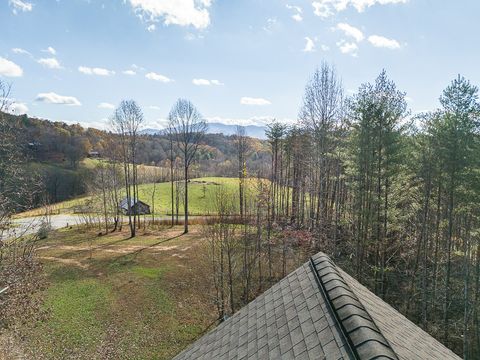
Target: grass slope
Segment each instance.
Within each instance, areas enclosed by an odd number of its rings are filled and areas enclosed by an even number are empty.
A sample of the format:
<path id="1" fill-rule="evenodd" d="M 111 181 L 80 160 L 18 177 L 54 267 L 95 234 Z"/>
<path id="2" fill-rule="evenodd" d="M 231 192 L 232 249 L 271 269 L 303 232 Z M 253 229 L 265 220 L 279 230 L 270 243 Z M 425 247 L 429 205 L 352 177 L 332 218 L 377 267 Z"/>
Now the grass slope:
<path id="1" fill-rule="evenodd" d="M 239 187 L 239 180 L 235 178 L 211 177 L 204 177 L 202 178 L 191 179 L 188 189 L 189 195 L 189 214 L 194 215 L 215 215 L 215 209 L 214 202 L 215 194 L 220 186 L 230 193 L 238 197 Z M 139 186 L 139 198 L 150 205 L 154 205 L 155 213 L 159 215 L 171 214 L 171 185 L 168 181 L 164 183 L 150 184 L 144 184 Z M 55 213 L 69 213 L 73 212 L 75 207 L 80 206 L 92 197 L 89 196 L 82 197 L 58 203 L 52 206 Z M 257 179 L 247 179 L 247 200 L 254 201 L 254 195 L 257 190 Z M 45 211 L 42 209 L 35 209 L 16 216 L 20 217 L 42 215 Z M 180 216 L 183 212 L 183 195 L 180 193 L 180 203 L 179 210 Z M 180 188 L 184 184 L 180 181 Z"/>
<path id="2" fill-rule="evenodd" d="M 228 193 L 238 196 L 239 190 L 239 180 L 235 178 L 209 177 L 191 179 L 188 186 L 189 206 L 189 214 L 194 215 L 210 215 L 215 214 L 215 208 L 214 201 L 216 193 L 220 187 L 224 188 Z M 161 183 L 155 185 L 156 189 L 154 199 L 155 209 L 155 213 L 164 214 L 171 213 L 171 183 Z M 139 187 L 140 199 L 152 205 L 152 197 L 154 188 L 154 184 L 146 184 Z M 248 187 L 247 196 L 251 199 L 255 191 L 254 184 L 255 180 L 250 180 L 251 184 Z M 180 199 L 179 214 L 184 213 L 182 193 Z M 183 189 L 183 182 L 179 184 Z"/>
<path id="3" fill-rule="evenodd" d="M 182 227 L 145 233 L 134 239 L 128 239 L 127 232 L 98 237 L 93 233 L 76 229 L 57 231 L 40 247 L 39 256 L 43 259 L 49 285 L 46 291 L 44 309 L 48 313 L 47 319 L 29 330 L 25 345 L 26 350 L 32 358 L 81 359 L 105 358 L 118 359 L 170 359 L 203 333 L 215 318 L 214 310 L 207 295 L 210 284 L 204 275 L 203 246 L 198 226 L 193 228 L 190 234 L 181 236 Z"/>

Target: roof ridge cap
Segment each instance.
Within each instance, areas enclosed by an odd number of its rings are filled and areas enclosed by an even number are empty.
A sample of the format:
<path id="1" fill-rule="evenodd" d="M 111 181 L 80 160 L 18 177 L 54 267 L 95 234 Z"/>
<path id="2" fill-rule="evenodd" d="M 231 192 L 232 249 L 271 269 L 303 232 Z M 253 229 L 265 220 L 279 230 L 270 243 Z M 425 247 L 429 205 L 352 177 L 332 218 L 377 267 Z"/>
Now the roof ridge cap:
<path id="1" fill-rule="evenodd" d="M 353 290 L 341 275 L 333 261 L 325 254 L 320 252 L 310 258 L 310 266 L 328 306 L 334 317 L 355 358 L 359 360 L 381 358 L 395 360 L 399 359 L 395 352 Z"/>

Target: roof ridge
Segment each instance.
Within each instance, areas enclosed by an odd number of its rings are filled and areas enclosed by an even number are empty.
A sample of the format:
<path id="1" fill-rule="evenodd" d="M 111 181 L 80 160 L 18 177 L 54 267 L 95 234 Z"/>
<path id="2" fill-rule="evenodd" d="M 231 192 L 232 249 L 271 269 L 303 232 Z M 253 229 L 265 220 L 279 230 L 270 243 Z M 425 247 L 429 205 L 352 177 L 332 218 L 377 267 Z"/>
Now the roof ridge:
<path id="1" fill-rule="evenodd" d="M 398 357 L 367 311 L 354 292 L 341 275 L 336 266 L 330 258 L 323 253 L 319 253 L 310 258 L 310 265 L 320 288 L 332 313 L 338 324 L 355 358 L 360 360 L 373 359 L 385 359 L 398 360 Z"/>

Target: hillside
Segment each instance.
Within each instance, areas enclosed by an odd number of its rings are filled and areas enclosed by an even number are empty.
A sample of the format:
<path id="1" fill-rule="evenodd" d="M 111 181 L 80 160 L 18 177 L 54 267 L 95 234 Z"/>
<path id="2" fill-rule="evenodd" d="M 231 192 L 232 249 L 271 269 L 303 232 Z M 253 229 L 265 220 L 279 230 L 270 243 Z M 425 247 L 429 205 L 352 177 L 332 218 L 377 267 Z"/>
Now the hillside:
<path id="1" fill-rule="evenodd" d="M 238 196 L 238 178 L 209 177 L 191 179 L 189 183 L 189 214 L 194 215 L 215 215 L 215 206 L 214 201 L 217 190 L 221 187 L 234 196 Z M 146 184 L 139 185 L 140 199 L 149 204 L 157 216 L 165 216 L 171 214 L 171 182 L 162 182 L 155 184 L 152 183 Z M 95 198 L 91 196 L 81 196 L 70 200 L 59 202 L 50 206 L 50 210 L 56 214 L 71 214 L 83 208 L 91 200 Z M 257 179 L 249 179 L 247 185 L 247 199 L 253 201 L 253 196 L 257 191 Z M 17 217 L 24 217 L 40 215 L 44 213 L 44 208 L 38 208 L 17 215 Z M 179 208 L 179 215 L 183 216 L 183 202 L 181 197 Z M 179 187 L 183 188 L 183 184 L 180 180 Z"/>
<path id="2" fill-rule="evenodd" d="M 20 116 L 4 114 L 11 126 L 20 130 L 21 136 L 18 145 L 33 162 L 45 162 L 68 167 L 76 169 L 81 161 L 90 155 L 108 158 L 114 156 L 119 152 L 117 135 L 111 132 L 90 128 L 84 128 L 78 124 L 70 125 L 65 123 L 33 118 L 24 115 Z M 213 134 L 206 133 L 201 142 L 196 160 L 196 168 L 202 175 L 219 176 L 235 176 L 237 172 L 235 165 L 236 153 L 234 136 L 217 133 Z M 137 155 L 138 162 L 142 164 L 161 166 L 168 162 L 170 146 L 167 137 L 161 134 L 139 136 Z M 264 171 L 263 166 L 270 156 L 268 142 L 250 136 L 248 140 L 250 150 L 247 161 L 252 172 Z"/>
<path id="3" fill-rule="evenodd" d="M 235 135 L 237 130 L 237 125 L 226 124 L 213 122 L 208 123 L 207 133 L 212 134 L 222 134 L 228 136 Z M 266 126 L 251 125 L 247 125 L 245 128 L 246 135 L 253 138 L 262 139 L 266 139 Z M 165 130 L 151 128 L 147 128 L 140 131 L 141 134 L 146 135 L 157 135 L 161 134 Z"/>
<path id="4" fill-rule="evenodd" d="M 38 175 L 39 181 L 43 183 L 48 198 L 39 198 L 36 205 L 39 206 L 45 202 L 56 203 L 77 197 L 87 193 L 89 183 L 92 179 L 97 158 L 108 159 L 117 157 L 120 151 L 118 138 L 116 134 L 106 131 L 58 122 L 8 114 L 3 114 L 12 128 L 18 129 L 17 145 L 28 160 L 26 165 L 32 173 Z M 235 137 L 221 134 L 205 134 L 198 150 L 191 172 L 192 177 L 210 176 L 237 177 L 238 170 Z M 169 177 L 170 144 L 168 138 L 161 134 L 140 136 L 138 140 L 137 160 L 140 164 L 139 173 L 142 182 L 158 182 L 167 181 Z M 248 140 L 247 166 L 251 175 L 269 176 L 265 165 L 271 157 L 268 142 L 251 137 Z M 177 164 L 180 168 L 180 154 L 175 154 Z"/>

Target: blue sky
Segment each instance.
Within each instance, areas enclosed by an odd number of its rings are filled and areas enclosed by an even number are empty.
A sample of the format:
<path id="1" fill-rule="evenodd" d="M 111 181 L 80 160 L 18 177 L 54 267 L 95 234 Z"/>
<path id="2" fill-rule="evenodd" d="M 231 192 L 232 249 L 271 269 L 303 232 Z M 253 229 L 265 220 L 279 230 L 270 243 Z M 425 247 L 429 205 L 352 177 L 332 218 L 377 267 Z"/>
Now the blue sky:
<path id="1" fill-rule="evenodd" d="M 273 118 L 285 121 L 294 121 L 298 113 L 305 84 L 314 70 L 324 60 L 335 65 L 348 94 L 354 92 L 362 82 L 372 81 L 384 67 L 400 89 L 407 92 L 409 106 L 413 113 L 437 108 L 440 92 L 459 72 L 476 84 L 480 84 L 480 49 L 478 45 L 480 0 L 449 1 L 441 0 L 127 0 L 1 0 L 0 5 L 0 78 L 12 84 L 12 97 L 16 101 L 15 110 L 39 117 L 103 128 L 114 107 L 123 99 L 134 99 L 142 106 L 148 127 L 161 127 L 173 103 L 180 97 L 189 98 L 208 120 L 226 123 L 261 124 Z"/>

